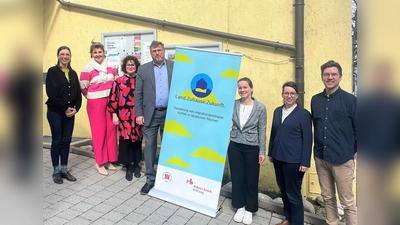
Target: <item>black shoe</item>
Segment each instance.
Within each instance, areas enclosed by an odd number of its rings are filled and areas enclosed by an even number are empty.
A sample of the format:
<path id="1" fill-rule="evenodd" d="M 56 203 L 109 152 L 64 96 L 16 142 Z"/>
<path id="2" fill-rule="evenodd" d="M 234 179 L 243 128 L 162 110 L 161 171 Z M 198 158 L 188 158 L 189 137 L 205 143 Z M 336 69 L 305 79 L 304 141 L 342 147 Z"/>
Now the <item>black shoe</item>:
<path id="1" fill-rule="evenodd" d="M 63 179 L 62 178 L 61 173 L 55 173 L 57 174 L 53 174 L 53 179 L 54 183 L 61 184 L 63 183 Z"/>
<path id="2" fill-rule="evenodd" d="M 78 180 L 73 176 L 72 176 L 68 171 L 64 173 L 62 172 L 60 173 L 62 178 L 64 178 L 69 181 L 74 182 Z"/>
<path id="3" fill-rule="evenodd" d="M 136 167 L 134 171 L 134 175 L 136 178 L 140 178 L 141 177 L 140 168 L 141 167 Z"/>
<path id="4" fill-rule="evenodd" d="M 126 177 L 125 175 L 126 180 L 131 181 L 133 177 L 133 176 L 132 172 L 130 168 L 132 167 L 128 165 L 126 168 Z"/>
<path id="5" fill-rule="evenodd" d="M 154 187 L 154 184 L 152 184 L 146 183 L 141 189 L 141 194 L 143 195 L 147 195 L 150 190 Z"/>

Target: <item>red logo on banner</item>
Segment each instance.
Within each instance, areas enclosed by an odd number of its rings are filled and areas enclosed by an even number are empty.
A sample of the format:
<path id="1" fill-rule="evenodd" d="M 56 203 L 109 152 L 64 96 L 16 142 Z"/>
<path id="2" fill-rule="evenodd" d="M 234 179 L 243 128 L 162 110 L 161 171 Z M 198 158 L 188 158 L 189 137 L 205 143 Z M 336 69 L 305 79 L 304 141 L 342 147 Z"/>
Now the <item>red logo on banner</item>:
<path id="1" fill-rule="evenodd" d="M 192 178 L 189 179 L 191 180 L 188 180 L 185 182 L 191 185 L 193 184 Z"/>
<path id="2" fill-rule="evenodd" d="M 167 182 L 170 182 L 172 180 L 172 176 L 169 172 L 165 172 L 162 176 L 162 179 Z"/>

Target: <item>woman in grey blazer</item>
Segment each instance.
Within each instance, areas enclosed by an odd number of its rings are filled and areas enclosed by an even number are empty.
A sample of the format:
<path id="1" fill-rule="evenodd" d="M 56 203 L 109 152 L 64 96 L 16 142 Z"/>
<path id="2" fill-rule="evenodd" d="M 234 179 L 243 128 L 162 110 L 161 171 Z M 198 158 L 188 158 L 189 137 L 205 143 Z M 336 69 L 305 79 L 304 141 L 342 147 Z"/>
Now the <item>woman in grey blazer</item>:
<path id="1" fill-rule="evenodd" d="M 253 90 L 253 86 L 252 82 L 249 78 L 245 77 L 238 80 L 238 92 L 241 98 L 235 101 L 233 116 L 233 124 L 230 136 L 230 143 L 228 149 L 228 156 L 230 168 L 232 185 L 232 206 L 238 209 L 234 217 L 235 222 L 242 222 L 245 224 L 252 224 L 252 214 L 258 211 L 258 188 L 260 164 L 265 160 L 266 146 L 266 107 L 252 96 Z"/>

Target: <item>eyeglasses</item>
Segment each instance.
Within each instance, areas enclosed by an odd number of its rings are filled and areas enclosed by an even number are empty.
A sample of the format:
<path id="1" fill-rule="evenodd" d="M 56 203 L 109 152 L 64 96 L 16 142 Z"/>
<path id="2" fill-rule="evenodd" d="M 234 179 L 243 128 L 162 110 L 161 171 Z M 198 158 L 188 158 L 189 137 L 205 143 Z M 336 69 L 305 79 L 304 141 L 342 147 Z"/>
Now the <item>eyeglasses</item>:
<path id="1" fill-rule="evenodd" d="M 134 64 L 127 64 L 126 67 L 136 67 L 136 65 Z"/>
<path id="2" fill-rule="evenodd" d="M 326 77 L 331 77 L 329 76 L 336 77 L 340 75 L 337 73 L 330 74 L 328 73 L 324 73 L 323 76 Z"/>
<path id="3" fill-rule="evenodd" d="M 290 96 L 288 95 L 292 96 L 296 96 L 298 94 L 294 92 L 289 92 L 291 93 L 287 92 L 283 92 L 285 93 L 281 93 L 286 97 Z"/>

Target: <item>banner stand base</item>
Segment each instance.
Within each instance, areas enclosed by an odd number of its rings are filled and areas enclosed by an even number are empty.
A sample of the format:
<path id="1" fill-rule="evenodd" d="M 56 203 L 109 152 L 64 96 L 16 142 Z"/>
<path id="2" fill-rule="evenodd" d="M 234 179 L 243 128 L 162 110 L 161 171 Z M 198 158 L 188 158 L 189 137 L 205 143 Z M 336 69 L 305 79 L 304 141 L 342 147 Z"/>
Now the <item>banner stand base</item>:
<path id="1" fill-rule="evenodd" d="M 214 209 L 203 205 L 197 204 L 193 202 L 183 198 L 173 195 L 154 188 L 152 189 L 151 189 L 148 195 L 170 202 L 179 206 L 181 206 L 195 211 L 206 215 L 214 218 L 220 214 L 221 212 L 221 207 L 217 208 L 219 209 Z"/>

